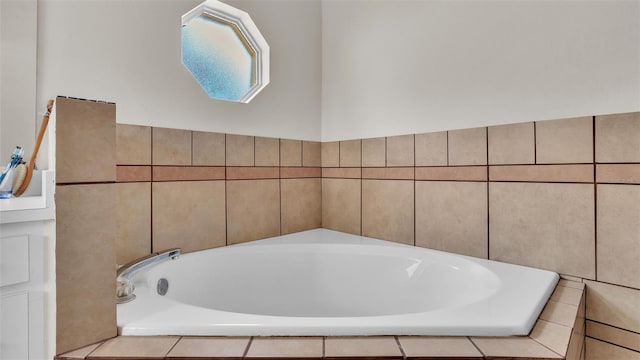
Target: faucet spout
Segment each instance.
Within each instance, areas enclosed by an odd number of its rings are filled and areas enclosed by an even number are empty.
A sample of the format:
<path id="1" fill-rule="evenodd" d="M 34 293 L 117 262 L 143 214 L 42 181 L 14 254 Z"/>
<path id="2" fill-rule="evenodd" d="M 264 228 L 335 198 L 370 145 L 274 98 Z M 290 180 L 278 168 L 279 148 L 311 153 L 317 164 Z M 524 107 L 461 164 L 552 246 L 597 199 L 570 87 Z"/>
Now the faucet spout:
<path id="1" fill-rule="evenodd" d="M 148 267 L 167 260 L 177 259 L 181 254 L 181 248 L 174 248 L 147 255 L 124 265 L 117 271 L 117 288 L 116 299 L 118 304 L 122 304 L 131 301 L 135 299 L 135 295 L 133 292 L 135 288 L 131 278 L 138 272 Z"/>

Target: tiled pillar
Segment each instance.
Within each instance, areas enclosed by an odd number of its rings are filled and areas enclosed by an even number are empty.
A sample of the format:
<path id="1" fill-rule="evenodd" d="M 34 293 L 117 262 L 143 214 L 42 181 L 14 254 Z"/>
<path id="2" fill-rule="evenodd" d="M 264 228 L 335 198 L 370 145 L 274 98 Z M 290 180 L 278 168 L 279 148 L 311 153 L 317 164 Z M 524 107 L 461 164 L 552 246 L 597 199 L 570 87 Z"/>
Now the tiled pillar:
<path id="1" fill-rule="evenodd" d="M 116 194 L 114 182 L 116 177 L 115 158 L 115 104 L 58 97 L 56 101 L 56 175 L 57 179 L 56 198 L 56 353 L 60 353 L 111 337 L 116 336 L 115 276 Z"/>

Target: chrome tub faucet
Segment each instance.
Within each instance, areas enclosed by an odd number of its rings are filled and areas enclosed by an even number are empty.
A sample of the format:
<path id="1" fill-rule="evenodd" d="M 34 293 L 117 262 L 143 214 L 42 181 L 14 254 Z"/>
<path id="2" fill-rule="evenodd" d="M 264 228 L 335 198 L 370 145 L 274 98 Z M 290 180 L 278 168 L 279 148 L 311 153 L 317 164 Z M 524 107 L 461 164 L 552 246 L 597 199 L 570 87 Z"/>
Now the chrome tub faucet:
<path id="1" fill-rule="evenodd" d="M 154 253 L 140 258 L 126 264 L 119 268 L 117 272 L 117 287 L 116 296 L 117 304 L 122 304 L 134 300 L 136 296 L 133 292 L 135 288 L 131 279 L 136 273 L 152 265 L 171 259 L 171 260 L 176 259 L 181 255 L 181 248 L 173 248 L 163 251 Z"/>

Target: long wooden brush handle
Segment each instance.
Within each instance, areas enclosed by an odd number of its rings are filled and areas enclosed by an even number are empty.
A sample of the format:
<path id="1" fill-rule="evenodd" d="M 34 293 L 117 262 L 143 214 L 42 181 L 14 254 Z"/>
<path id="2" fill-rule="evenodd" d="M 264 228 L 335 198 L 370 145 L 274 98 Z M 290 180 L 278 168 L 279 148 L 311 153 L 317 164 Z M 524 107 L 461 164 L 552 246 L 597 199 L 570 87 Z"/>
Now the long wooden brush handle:
<path id="1" fill-rule="evenodd" d="M 54 100 L 49 100 L 47 106 L 47 112 L 44 116 L 34 148 L 34 150 L 27 164 L 27 168 L 31 170 L 34 166 L 39 150 L 42 141 L 49 121 L 50 113 L 54 104 Z"/>

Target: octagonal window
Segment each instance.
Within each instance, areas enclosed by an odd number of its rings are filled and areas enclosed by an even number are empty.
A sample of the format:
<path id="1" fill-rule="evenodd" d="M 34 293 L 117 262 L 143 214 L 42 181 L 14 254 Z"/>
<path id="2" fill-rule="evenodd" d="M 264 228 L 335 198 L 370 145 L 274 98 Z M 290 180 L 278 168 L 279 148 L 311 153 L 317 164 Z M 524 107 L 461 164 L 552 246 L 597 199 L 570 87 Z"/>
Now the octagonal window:
<path id="1" fill-rule="evenodd" d="M 248 14 L 240 10 L 215 0 L 207 0 L 183 16 L 182 21 L 181 47 L 183 64 L 209 96 L 217 99 L 247 103 L 269 83 L 269 47 Z"/>

